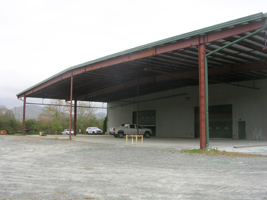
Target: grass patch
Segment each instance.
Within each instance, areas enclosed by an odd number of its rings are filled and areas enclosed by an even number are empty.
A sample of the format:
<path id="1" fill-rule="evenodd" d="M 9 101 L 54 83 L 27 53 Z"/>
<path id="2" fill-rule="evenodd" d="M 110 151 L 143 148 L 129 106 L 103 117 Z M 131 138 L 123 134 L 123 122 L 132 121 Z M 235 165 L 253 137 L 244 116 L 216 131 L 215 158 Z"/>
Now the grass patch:
<path id="1" fill-rule="evenodd" d="M 218 149 L 211 149 L 205 150 L 199 149 L 193 149 L 189 150 L 181 150 L 182 153 L 187 153 L 191 155 L 200 155 L 217 156 L 226 156 L 234 158 L 235 157 L 267 157 L 266 155 L 252 154 L 250 153 L 234 152 L 219 151 Z"/>

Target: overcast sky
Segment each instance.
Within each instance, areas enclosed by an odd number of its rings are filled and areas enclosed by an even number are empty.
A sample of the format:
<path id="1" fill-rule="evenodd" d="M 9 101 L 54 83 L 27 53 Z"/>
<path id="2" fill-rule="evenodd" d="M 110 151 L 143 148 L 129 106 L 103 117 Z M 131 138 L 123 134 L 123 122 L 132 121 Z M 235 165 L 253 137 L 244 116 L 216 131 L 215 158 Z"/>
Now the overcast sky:
<path id="1" fill-rule="evenodd" d="M 16 94 L 69 67 L 124 50 L 159 40 L 231 20 L 262 12 L 267 12 L 267 0 L 226 0 L 222 1 L 208 0 L 106 0 L 0 0 L 0 105 L 4 105 L 10 108 L 17 106 L 22 106 L 23 102 L 16 98 Z"/>

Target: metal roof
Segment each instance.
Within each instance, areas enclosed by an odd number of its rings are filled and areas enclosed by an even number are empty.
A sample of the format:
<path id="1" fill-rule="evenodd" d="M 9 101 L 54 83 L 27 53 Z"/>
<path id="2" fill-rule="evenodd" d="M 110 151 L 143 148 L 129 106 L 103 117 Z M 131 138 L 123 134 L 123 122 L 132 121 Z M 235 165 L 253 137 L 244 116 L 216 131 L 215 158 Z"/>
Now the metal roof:
<path id="1" fill-rule="evenodd" d="M 136 96 L 136 87 L 138 81 L 140 86 L 140 95 L 181 87 L 192 85 L 198 85 L 198 45 L 200 41 L 200 37 L 205 36 L 207 41 L 206 46 L 207 53 L 219 48 L 248 34 L 262 27 L 266 24 L 267 14 L 259 13 L 234 20 L 169 38 L 144 45 L 74 66 L 62 71 L 47 79 L 25 90 L 17 95 L 18 98 L 25 96 L 30 97 L 57 99 L 69 99 L 70 93 L 70 76 L 73 75 L 74 79 L 74 83 L 73 98 L 79 100 L 110 102 L 115 100 L 127 98 Z M 209 57 L 209 79 L 210 83 L 223 83 L 238 82 L 248 80 L 265 79 L 267 75 L 267 51 L 263 49 L 266 45 L 266 29 L 251 37 L 218 52 Z"/>

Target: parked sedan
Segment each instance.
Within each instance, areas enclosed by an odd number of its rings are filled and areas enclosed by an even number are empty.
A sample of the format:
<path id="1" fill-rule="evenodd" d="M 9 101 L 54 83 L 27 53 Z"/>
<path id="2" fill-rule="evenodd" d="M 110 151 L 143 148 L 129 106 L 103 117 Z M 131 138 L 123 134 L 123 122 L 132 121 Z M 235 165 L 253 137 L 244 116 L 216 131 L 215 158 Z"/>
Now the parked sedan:
<path id="1" fill-rule="evenodd" d="M 95 134 L 101 134 L 104 132 L 102 130 L 96 127 L 88 127 L 86 130 L 86 134 L 89 134 L 87 135 L 92 134 L 94 135 Z"/>
<path id="2" fill-rule="evenodd" d="M 67 134 L 65 135 L 69 135 L 69 129 L 64 129 L 64 131 L 60 133 L 62 133 L 62 135 Z M 71 130 L 71 135 L 74 135 L 74 129 Z"/>

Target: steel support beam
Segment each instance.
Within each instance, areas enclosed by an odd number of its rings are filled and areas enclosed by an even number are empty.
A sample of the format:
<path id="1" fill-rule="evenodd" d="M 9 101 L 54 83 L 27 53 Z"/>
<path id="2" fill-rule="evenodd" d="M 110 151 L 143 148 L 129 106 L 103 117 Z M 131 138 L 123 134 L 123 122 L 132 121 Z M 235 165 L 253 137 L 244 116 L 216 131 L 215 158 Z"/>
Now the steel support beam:
<path id="1" fill-rule="evenodd" d="M 259 61 L 261 62 L 250 63 L 239 65 L 214 68 L 209 69 L 209 76 L 222 75 L 224 75 L 230 73 L 235 73 L 253 71 L 257 71 L 266 70 L 267 68 L 267 61 Z M 192 70 L 194 71 L 189 71 L 177 74 L 169 75 L 165 75 L 167 74 L 151 77 L 145 77 L 139 78 L 139 86 L 149 84 L 158 83 L 166 81 L 176 80 L 187 79 L 193 78 L 194 79 L 198 78 L 199 71 L 197 70 Z M 79 100 L 81 100 L 107 93 L 110 93 L 128 88 L 135 87 L 137 86 L 136 80 L 132 80 L 127 82 L 112 86 L 95 91 L 87 94 L 81 95 L 75 97 Z"/>
<path id="2" fill-rule="evenodd" d="M 25 124 L 26 110 L 26 96 L 24 93 L 23 107 L 23 128 L 22 133 L 25 134 Z"/>
<path id="3" fill-rule="evenodd" d="M 88 64 L 84 63 L 81 67 L 71 68 L 71 71 L 66 69 L 66 72 L 62 72 L 59 76 L 56 76 L 34 87 L 18 96 L 18 98 L 23 97 L 24 93 L 27 96 L 42 89 L 62 80 L 66 79 L 74 75 L 77 75 L 89 71 L 107 67 L 118 64 L 131 61 L 164 53 L 181 49 L 187 48 L 193 46 L 198 46 L 198 36 L 195 36 L 192 32 L 192 37 L 188 37 L 188 39 L 181 39 L 177 38 L 177 41 L 160 45 L 161 46 L 156 46 L 146 49 L 141 50 L 137 52 L 133 52 L 117 57 L 110 58 L 96 63 Z M 259 21 L 252 23 L 244 24 L 241 26 L 235 26 L 231 28 L 226 28 L 218 32 L 214 31 L 207 34 L 206 42 L 212 42 L 221 39 L 248 32 L 261 28 L 265 26 L 265 21 Z"/>
<path id="4" fill-rule="evenodd" d="M 75 100 L 74 103 L 74 136 L 76 136 L 77 132 L 77 100 Z"/>
<path id="5" fill-rule="evenodd" d="M 240 26 L 236 26 L 231 28 L 227 28 L 218 32 L 215 31 L 207 34 L 206 41 L 206 43 L 211 42 L 225 38 L 251 31 L 261 28 L 265 26 L 265 23 L 262 21 L 258 22 L 257 22 L 244 25 Z M 175 42 L 168 44 L 166 44 L 156 48 L 155 55 L 160 54 L 185 48 L 198 45 L 198 36 L 197 36 L 184 40 L 179 40 Z"/>
<path id="6" fill-rule="evenodd" d="M 139 135 L 139 77 L 137 80 L 137 135 Z"/>
<path id="7" fill-rule="evenodd" d="M 206 104 L 205 99 L 205 60 L 206 50 L 204 37 L 202 37 L 200 38 L 199 51 L 199 107 L 200 125 L 200 149 L 205 149 L 206 147 L 206 117 L 208 117 L 205 113 Z"/>
<path id="8" fill-rule="evenodd" d="M 86 71 L 91 71 L 93 70 L 102 68 L 110 66 L 127 62 L 140 59 L 143 58 L 153 56 L 157 53 L 155 53 L 155 48 L 149 48 L 151 49 L 146 49 L 136 52 L 131 53 L 117 57 L 102 61 L 102 62 L 97 63 L 86 66 Z"/>
<path id="9" fill-rule="evenodd" d="M 72 122 L 72 105 L 73 91 L 73 75 L 69 78 L 71 78 L 70 89 L 70 110 L 69 125 L 69 138 L 71 141 L 71 136 Z"/>

